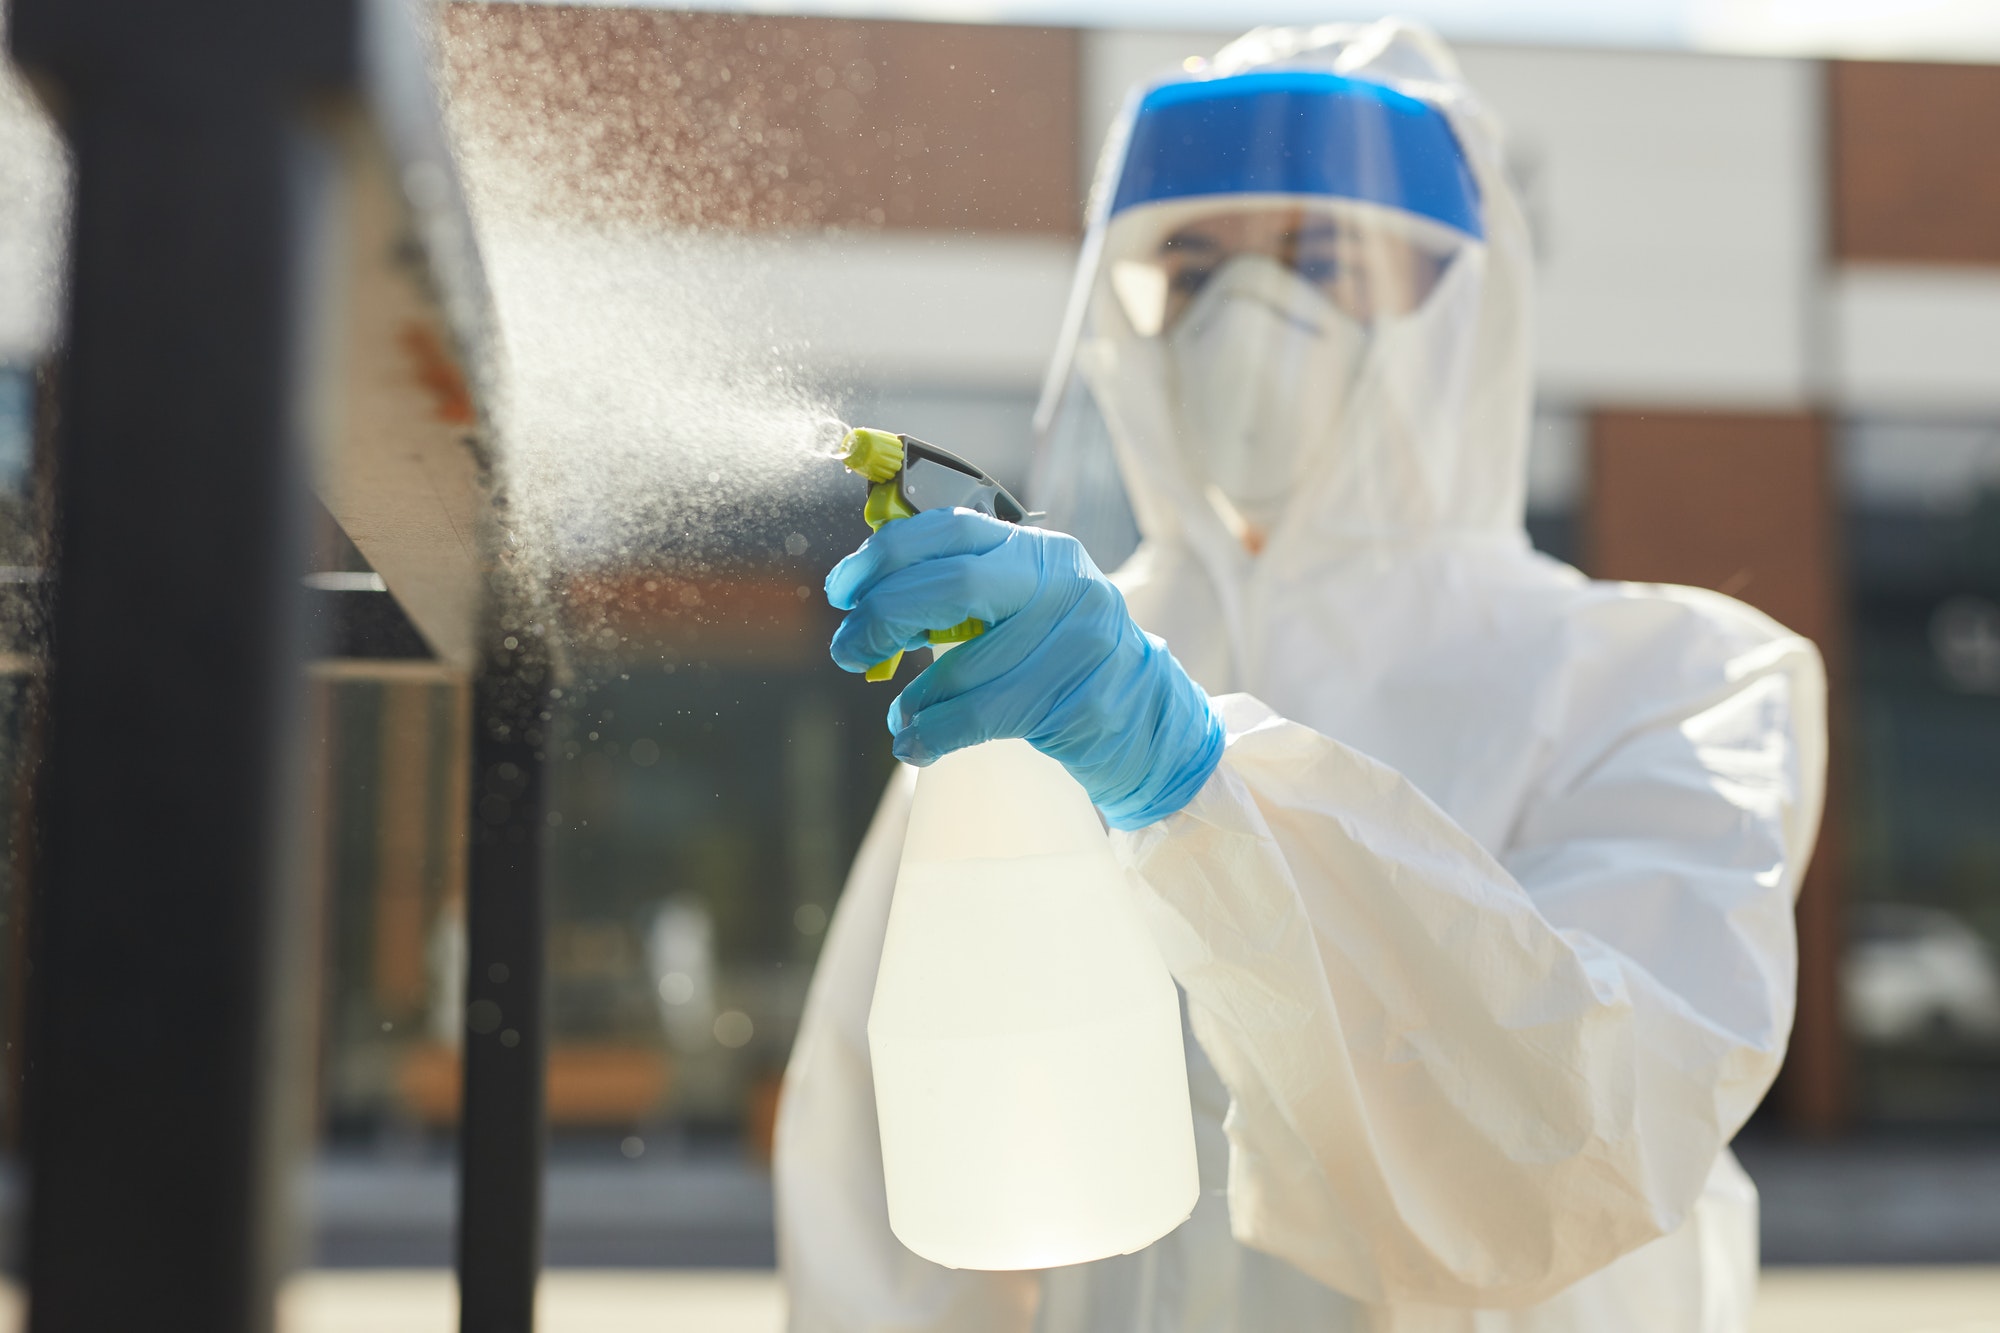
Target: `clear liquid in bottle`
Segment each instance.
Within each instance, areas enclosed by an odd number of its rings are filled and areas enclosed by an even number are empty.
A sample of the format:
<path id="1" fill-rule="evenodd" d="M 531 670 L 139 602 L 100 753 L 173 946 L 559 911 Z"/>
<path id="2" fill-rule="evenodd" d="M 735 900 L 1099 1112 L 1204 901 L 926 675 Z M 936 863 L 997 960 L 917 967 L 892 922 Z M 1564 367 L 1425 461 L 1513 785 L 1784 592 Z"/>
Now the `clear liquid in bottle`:
<path id="1" fill-rule="evenodd" d="M 945 756 L 919 775 L 868 1025 L 891 1227 L 910 1250 L 944 1266 L 995 1270 L 1055 1267 L 1136 1251 L 1180 1225 L 1196 1203 L 1198 1184 L 1177 992 L 1136 908 L 1089 797 L 1061 766 L 1018 739 L 992 742 Z"/>

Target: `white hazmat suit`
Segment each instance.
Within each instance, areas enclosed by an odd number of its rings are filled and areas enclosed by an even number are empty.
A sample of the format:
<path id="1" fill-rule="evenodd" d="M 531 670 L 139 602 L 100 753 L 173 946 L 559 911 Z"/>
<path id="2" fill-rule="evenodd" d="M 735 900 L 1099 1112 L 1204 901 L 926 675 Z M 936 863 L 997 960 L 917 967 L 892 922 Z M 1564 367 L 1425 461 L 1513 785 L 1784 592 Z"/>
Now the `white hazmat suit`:
<path id="1" fill-rule="evenodd" d="M 1189 806 L 1137 832 L 1112 834 L 1134 896 L 1184 994 L 1203 1197 L 1188 1223 L 1138 1254 L 1041 1274 L 948 1271 L 904 1251 L 887 1224 L 865 1027 L 914 773 L 900 769 L 864 842 L 829 932 L 787 1076 L 776 1139 L 779 1236 L 794 1331 L 1096 1333 L 1350 1330 L 1718 1333 L 1745 1328 L 1756 1277 L 1756 1195 L 1726 1147 L 1775 1077 L 1794 1013 L 1793 899 L 1817 832 L 1825 758 L 1823 674 L 1813 646 L 1755 611 L 1708 591 L 1593 582 L 1530 549 L 1522 521 L 1530 402 L 1528 242 L 1501 172 L 1498 135 L 1434 37 L 1388 23 L 1250 34 L 1196 78 L 1259 68 L 1325 69 L 1399 90 L 1443 111 L 1476 180 L 1485 234 L 1453 261 L 1417 313 L 1373 334 L 1332 436 L 1307 458 L 1257 555 L 1217 510 L 1175 417 L 1161 339 L 1133 327 L 1108 278 L 1130 215 L 1108 216 L 1123 150 L 1109 146 L 1051 402 L 1087 398 L 1108 430 L 1143 543 L 1115 578 L 1131 609 L 1216 699 L 1230 733 L 1222 762 Z"/>

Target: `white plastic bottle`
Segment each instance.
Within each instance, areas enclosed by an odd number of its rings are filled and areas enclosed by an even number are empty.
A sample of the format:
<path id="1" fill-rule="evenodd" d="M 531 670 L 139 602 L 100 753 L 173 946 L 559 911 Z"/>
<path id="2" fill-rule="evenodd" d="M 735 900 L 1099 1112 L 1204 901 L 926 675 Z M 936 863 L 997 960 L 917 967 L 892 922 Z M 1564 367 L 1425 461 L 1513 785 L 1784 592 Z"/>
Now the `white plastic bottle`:
<path id="1" fill-rule="evenodd" d="M 1000 1270 L 1055 1267 L 1132 1252 L 1168 1233 L 1189 1215 L 1198 1197 L 1198 1178 L 1176 990 L 1128 897 L 1123 875 L 1087 795 L 1061 766 L 1022 741 L 1006 739 L 947 755 L 919 775 L 868 1026 L 891 1226 L 899 1241 L 924 1258 L 952 1267 Z"/>

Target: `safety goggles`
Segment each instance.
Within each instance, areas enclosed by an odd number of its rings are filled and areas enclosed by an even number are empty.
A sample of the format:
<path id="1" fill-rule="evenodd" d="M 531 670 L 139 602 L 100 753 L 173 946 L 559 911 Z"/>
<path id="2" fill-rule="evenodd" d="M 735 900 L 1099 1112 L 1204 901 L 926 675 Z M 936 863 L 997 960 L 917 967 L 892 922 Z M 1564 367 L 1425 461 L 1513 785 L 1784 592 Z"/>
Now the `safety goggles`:
<path id="1" fill-rule="evenodd" d="M 1267 198 L 1208 202 L 1203 210 L 1184 203 L 1131 220 L 1158 236 L 1162 215 L 1173 219 L 1163 239 L 1109 260 L 1108 279 L 1135 333 L 1149 337 L 1169 331 L 1212 278 L 1234 258 L 1254 255 L 1287 267 L 1351 317 L 1363 323 L 1410 313 L 1422 304 L 1461 246 L 1462 236 L 1415 218 L 1399 217 L 1385 209 L 1311 198 L 1288 201 Z"/>
<path id="2" fill-rule="evenodd" d="M 904 449 L 904 464 L 896 482 L 901 498 L 913 513 L 942 508 L 967 508 L 1016 525 L 1034 517 L 1003 485 L 972 463 L 944 449 L 907 435 L 900 436 Z"/>

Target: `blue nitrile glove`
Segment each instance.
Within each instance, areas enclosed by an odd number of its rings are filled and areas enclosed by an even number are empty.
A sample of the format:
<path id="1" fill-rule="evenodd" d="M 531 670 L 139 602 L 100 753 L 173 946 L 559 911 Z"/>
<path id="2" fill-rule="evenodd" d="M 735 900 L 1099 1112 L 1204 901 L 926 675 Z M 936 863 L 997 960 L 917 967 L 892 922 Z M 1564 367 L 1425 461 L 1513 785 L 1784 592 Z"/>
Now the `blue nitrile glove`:
<path id="1" fill-rule="evenodd" d="M 1190 801 L 1221 760 L 1225 731 L 1208 698 L 1158 639 L 1138 629 L 1118 592 L 1095 567 L 1080 543 L 1068 535 L 1017 526 L 966 509 L 932 510 L 886 524 L 830 572 L 825 585 L 831 604 L 849 612 L 831 642 L 837 664 L 857 673 L 897 652 L 925 646 L 927 631 L 977 617 L 988 631 L 940 657 L 896 698 L 887 715 L 896 757 L 921 767 L 952 751 L 993 739 L 1020 737 L 1067 767 L 1114 829 L 1137 829 L 1176 812 Z"/>

